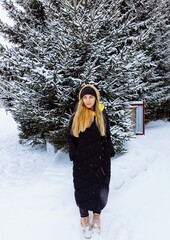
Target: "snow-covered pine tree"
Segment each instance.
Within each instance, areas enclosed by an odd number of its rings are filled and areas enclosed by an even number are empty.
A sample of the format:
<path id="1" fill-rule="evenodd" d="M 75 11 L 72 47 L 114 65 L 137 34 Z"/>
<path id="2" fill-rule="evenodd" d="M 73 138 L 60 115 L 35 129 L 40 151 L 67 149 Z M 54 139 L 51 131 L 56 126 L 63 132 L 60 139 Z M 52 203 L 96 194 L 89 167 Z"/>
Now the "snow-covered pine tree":
<path id="1" fill-rule="evenodd" d="M 58 45 L 60 54 L 62 53 L 58 66 L 60 72 L 67 83 L 76 83 L 70 87 L 74 93 L 73 98 L 77 97 L 77 93 L 81 86 L 88 83 L 95 85 L 100 90 L 102 97 L 102 99 L 110 115 L 112 129 L 113 139 L 115 143 L 117 151 L 122 151 L 124 141 L 128 139 L 131 133 L 131 124 L 128 116 L 129 112 L 127 108 L 127 102 L 123 94 L 124 84 L 127 80 L 123 78 L 123 74 L 120 73 L 123 71 L 122 62 L 122 52 L 116 50 L 119 29 L 115 27 L 116 22 L 122 18 L 120 11 L 117 5 L 111 1 L 109 3 L 104 0 L 102 5 L 100 1 L 92 2 L 88 1 L 85 6 L 81 4 L 69 5 L 71 4 L 66 0 L 64 6 L 62 5 L 64 11 L 60 15 L 59 23 L 60 22 Z M 73 112 L 75 103 L 72 108 L 68 107 Z M 76 86 L 76 92 L 74 92 L 75 84 Z"/>
<path id="2" fill-rule="evenodd" d="M 0 25 L 1 31 L 8 39 L 12 43 L 12 47 L 5 50 L 1 65 L 1 77 L 2 75 L 1 86 L 5 99 L 6 106 L 12 111 L 14 118 L 19 124 L 20 132 L 20 136 L 23 141 L 25 139 L 35 142 L 43 140 L 44 134 L 44 125 L 43 112 L 41 116 L 40 113 L 41 105 L 46 95 L 43 93 L 46 82 L 44 77 L 45 73 L 43 71 L 43 65 L 39 63 L 39 59 L 43 58 L 40 52 L 43 42 L 41 39 L 45 42 L 45 38 L 43 29 L 45 28 L 45 14 L 43 10 L 43 4 L 39 1 L 16 1 L 18 5 L 14 5 L 12 1 L 3 1 L 3 5 L 8 12 L 9 16 L 14 22 L 13 26 L 9 26 L 1 22 Z"/>
<path id="3" fill-rule="evenodd" d="M 39 142 L 47 140 L 56 146 L 57 149 L 66 148 L 66 132 L 70 115 L 73 113 L 77 99 L 78 92 L 81 86 L 86 83 L 94 84 L 100 90 L 103 101 L 108 111 L 110 116 L 113 140 L 115 144 L 117 152 L 122 151 L 124 143 L 131 135 L 131 126 L 127 104 L 128 94 L 135 95 L 141 87 L 140 78 L 135 79 L 136 88 L 132 88 L 133 81 L 136 73 L 135 68 L 140 75 L 139 66 L 135 65 L 134 58 L 137 50 L 139 58 L 135 58 L 140 62 L 146 60 L 145 55 L 138 50 L 138 42 L 140 37 L 142 40 L 142 30 L 132 42 L 129 33 L 129 27 L 133 22 L 134 16 L 131 12 L 131 10 L 123 12 L 123 5 L 124 1 L 108 1 L 104 0 L 92 1 L 16 1 L 20 8 L 16 7 L 11 1 L 3 0 L 4 4 L 14 22 L 14 26 L 10 27 L 0 22 L 0 31 L 14 44 L 10 49 L 6 49 L 1 64 L 2 68 L 1 77 L 1 88 L 15 119 L 18 123 L 21 131 L 20 135 L 21 139 L 33 142 Z M 129 75 L 129 68 L 135 74 Z M 128 89 L 134 89 L 132 94 Z"/>
<path id="4" fill-rule="evenodd" d="M 145 13 L 139 10 L 140 1 L 124 0 L 122 3 L 122 13 L 131 13 L 131 20 L 128 24 L 126 28 L 126 32 L 123 32 L 124 36 L 122 43 L 123 48 L 126 48 L 125 53 L 122 58 L 124 62 L 124 78 L 127 78 L 128 80 L 124 94 L 126 95 L 126 99 L 129 101 L 141 100 L 145 100 L 145 96 L 148 90 L 148 84 L 146 80 L 145 81 L 146 76 L 154 76 L 154 72 L 155 66 L 151 61 L 151 56 L 147 54 L 147 51 L 142 46 L 148 39 L 153 29 L 150 25 L 152 22 L 152 18 L 148 16 L 145 16 Z M 145 18 L 140 17 L 144 13 Z M 124 24 L 127 24 L 126 20 Z M 143 7 L 142 3 L 141 4 Z"/>
<path id="5" fill-rule="evenodd" d="M 153 20 L 153 28 L 154 30 L 150 36 L 145 47 L 147 53 L 151 56 L 151 60 L 155 65 L 155 78 L 150 79 L 149 83 L 152 87 L 154 86 L 150 92 L 147 97 L 149 100 L 147 106 L 147 120 L 153 120 L 165 118 L 169 118 L 170 110 L 170 52 L 170 46 L 169 42 L 170 36 L 170 5 L 169 1 L 155 0 L 153 4 L 154 4 L 155 8 L 150 14 L 152 14 Z M 153 3 L 149 1 L 150 6 Z"/>
<path id="6" fill-rule="evenodd" d="M 140 24 L 144 27 L 150 29 L 149 36 L 145 40 L 140 43 L 140 48 L 150 60 L 144 64 L 142 69 L 143 73 L 142 80 L 145 85 L 145 91 L 139 95 L 139 100 L 145 100 L 146 106 L 146 114 L 147 120 L 154 120 L 160 118 L 168 117 L 169 109 L 168 103 L 167 106 L 166 111 L 164 107 L 166 101 L 168 101 L 169 97 L 168 95 L 170 83 L 169 77 L 170 61 L 170 56 L 169 39 L 170 35 L 169 20 L 169 16 L 170 8 L 169 1 L 155 0 L 145 0 L 143 1 L 134 1 L 136 12 L 136 25 Z M 160 112 L 160 114 L 156 113 Z"/>
<path id="7" fill-rule="evenodd" d="M 62 58 L 58 66 L 67 82 L 76 82 L 77 87 L 85 83 L 90 83 L 96 85 L 100 91 L 104 102 L 110 115 L 113 137 L 118 151 L 121 151 L 123 146 L 123 142 L 128 139 L 127 132 L 131 133 L 131 124 L 129 120 L 127 108 L 127 99 L 134 100 L 134 96 L 138 96 L 139 91 L 146 85 L 141 80 L 141 65 L 150 60 L 141 50 L 139 50 L 138 42 L 143 40 L 143 36 L 146 37 L 146 30 L 138 29 L 138 33 L 132 40 L 132 35 L 130 33 L 134 27 L 134 19 L 135 9 L 133 8 L 128 11 L 123 12 L 123 1 L 102 1 L 103 5 L 100 1 L 87 1 L 84 9 L 84 4 L 77 5 L 77 1 L 71 8 L 70 3 L 66 1 L 64 7 L 64 16 L 60 15 L 59 42 L 59 53 L 62 53 Z M 133 70 L 133 74 L 129 75 L 129 65 L 131 65 L 131 73 Z M 67 20 L 71 18 L 71 22 Z"/>

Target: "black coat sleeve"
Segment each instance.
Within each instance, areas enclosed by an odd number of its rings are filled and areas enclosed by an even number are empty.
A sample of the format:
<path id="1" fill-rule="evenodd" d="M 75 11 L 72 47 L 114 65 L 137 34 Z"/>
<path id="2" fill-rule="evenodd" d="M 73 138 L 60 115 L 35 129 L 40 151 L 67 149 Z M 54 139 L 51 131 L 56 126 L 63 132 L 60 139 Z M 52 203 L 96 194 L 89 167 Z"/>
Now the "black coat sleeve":
<path id="1" fill-rule="evenodd" d="M 104 110 L 103 114 L 104 114 L 106 129 L 106 133 L 107 141 L 109 146 L 111 158 L 112 157 L 116 156 L 115 155 L 115 151 L 111 138 L 110 128 L 110 124 L 108 116 L 105 110 Z"/>
<path id="2" fill-rule="evenodd" d="M 72 135 L 71 131 L 73 119 L 74 116 L 72 116 L 72 118 L 70 120 L 68 131 L 68 136 L 67 134 L 68 139 L 69 155 L 71 161 L 74 161 L 75 159 L 76 152 L 77 148 L 77 138 Z"/>

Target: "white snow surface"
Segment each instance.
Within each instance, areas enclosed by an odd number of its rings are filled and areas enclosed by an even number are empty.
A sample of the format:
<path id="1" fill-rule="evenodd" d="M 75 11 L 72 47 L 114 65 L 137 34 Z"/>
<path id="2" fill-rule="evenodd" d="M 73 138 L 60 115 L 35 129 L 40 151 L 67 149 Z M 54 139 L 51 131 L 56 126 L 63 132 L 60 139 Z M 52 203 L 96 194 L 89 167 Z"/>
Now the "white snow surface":
<path id="1" fill-rule="evenodd" d="M 54 153 L 37 147 L 25 146 L 19 144 L 17 125 L 10 114 L 1 108 L 0 111 L 0 240 L 78 240 L 82 239 L 80 225 L 79 212 L 74 200 L 74 191 L 72 179 L 72 162 L 69 161 L 68 155 L 61 152 Z M 170 139 L 170 123 L 165 121 L 156 121 L 148 124 L 146 128 L 146 136 L 138 136 L 128 143 L 128 152 L 122 155 L 112 158 L 112 173 L 109 198 L 108 203 L 102 213 L 101 218 L 102 222 L 100 240 L 169 240 L 170 238 Z M 93 237 L 92 240 L 100 238 Z"/>

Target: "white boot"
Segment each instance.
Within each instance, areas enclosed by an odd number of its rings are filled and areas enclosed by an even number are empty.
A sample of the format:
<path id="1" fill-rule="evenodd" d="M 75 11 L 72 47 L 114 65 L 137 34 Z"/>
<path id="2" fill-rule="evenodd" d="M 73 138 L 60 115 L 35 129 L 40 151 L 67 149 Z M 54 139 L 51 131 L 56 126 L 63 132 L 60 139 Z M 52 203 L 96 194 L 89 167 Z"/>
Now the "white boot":
<path id="1" fill-rule="evenodd" d="M 85 217 L 81 218 L 81 225 L 84 237 L 87 239 L 90 239 L 92 236 L 90 227 L 89 218 L 90 217 Z"/>
<path id="2" fill-rule="evenodd" d="M 91 228 L 93 232 L 93 233 L 100 234 L 100 222 L 101 224 L 100 218 L 100 214 L 94 213 L 93 214 L 93 220 Z"/>

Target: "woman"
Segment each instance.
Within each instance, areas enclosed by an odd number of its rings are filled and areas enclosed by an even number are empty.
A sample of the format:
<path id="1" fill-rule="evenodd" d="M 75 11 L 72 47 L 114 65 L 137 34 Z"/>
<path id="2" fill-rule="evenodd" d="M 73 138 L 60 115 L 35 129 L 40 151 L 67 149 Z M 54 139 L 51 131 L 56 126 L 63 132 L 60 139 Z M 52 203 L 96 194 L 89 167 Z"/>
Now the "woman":
<path id="1" fill-rule="evenodd" d="M 85 85 L 79 92 L 79 100 L 77 109 L 70 121 L 68 139 L 70 160 L 73 161 L 73 177 L 75 192 L 75 198 L 77 206 L 79 207 L 81 219 L 81 224 L 85 238 L 90 238 L 93 231 L 100 233 L 100 218 L 101 210 L 105 207 L 108 198 L 110 177 L 110 157 L 114 155 L 114 149 L 112 145 L 110 134 L 110 130 L 108 118 L 103 105 L 99 103 L 100 99 L 100 95 L 97 89 L 93 86 L 89 85 Z M 93 211 L 93 216 L 92 225 L 90 225 L 89 216 L 89 211 Z"/>

